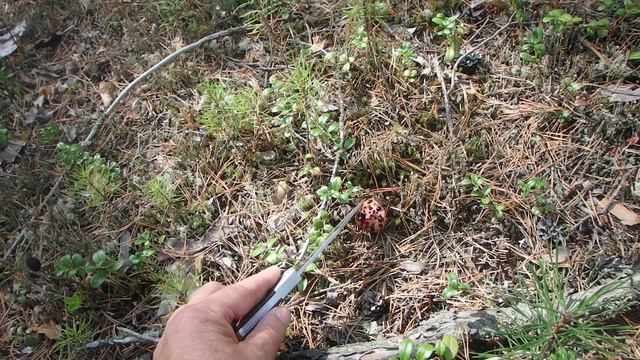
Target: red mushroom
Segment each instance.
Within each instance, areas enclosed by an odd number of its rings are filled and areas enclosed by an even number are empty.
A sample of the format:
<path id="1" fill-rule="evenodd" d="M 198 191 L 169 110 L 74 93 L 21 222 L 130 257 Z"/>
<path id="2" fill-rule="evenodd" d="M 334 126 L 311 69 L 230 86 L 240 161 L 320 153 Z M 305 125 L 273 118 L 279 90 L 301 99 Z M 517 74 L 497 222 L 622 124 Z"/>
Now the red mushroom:
<path id="1" fill-rule="evenodd" d="M 386 222 L 386 212 L 379 202 L 372 198 L 371 198 L 364 201 L 361 207 L 355 215 L 355 221 L 358 226 L 365 231 L 373 233 L 381 232 Z"/>

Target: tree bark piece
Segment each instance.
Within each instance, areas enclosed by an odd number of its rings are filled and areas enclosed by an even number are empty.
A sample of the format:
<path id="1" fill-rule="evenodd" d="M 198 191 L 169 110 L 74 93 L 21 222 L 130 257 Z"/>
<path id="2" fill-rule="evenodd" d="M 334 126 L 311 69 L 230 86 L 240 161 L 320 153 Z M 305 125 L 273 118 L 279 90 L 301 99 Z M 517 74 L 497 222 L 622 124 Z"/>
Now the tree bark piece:
<path id="1" fill-rule="evenodd" d="M 386 359 L 398 353 L 398 347 L 403 338 L 409 338 L 415 341 L 415 349 L 422 343 L 434 343 L 446 335 L 454 336 L 460 341 L 464 333 L 469 340 L 485 340 L 498 330 L 498 319 L 505 317 L 525 324 L 526 317 L 520 317 L 513 308 L 497 308 L 477 311 L 459 311 L 447 310 L 438 312 L 416 328 L 406 333 L 402 336 L 394 336 L 386 339 L 352 344 L 323 349 L 311 349 L 280 355 L 278 359 L 285 360 L 355 359 L 362 360 L 375 360 Z M 635 273 L 621 281 L 626 282 L 615 290 L 605 294 L 595 303 L 591 307 L 594 313 L 598 313 L 610 308 L 611 304 L 624 302 L 630 305 L 637 303 L 640 299 L 640 273 Z M 602 285 L 568 297 L 568 304 L 579 301 L 593 294 L 607 285 Z M 526 304 L 517 305 L 521 311 L 528 312 Z"/>

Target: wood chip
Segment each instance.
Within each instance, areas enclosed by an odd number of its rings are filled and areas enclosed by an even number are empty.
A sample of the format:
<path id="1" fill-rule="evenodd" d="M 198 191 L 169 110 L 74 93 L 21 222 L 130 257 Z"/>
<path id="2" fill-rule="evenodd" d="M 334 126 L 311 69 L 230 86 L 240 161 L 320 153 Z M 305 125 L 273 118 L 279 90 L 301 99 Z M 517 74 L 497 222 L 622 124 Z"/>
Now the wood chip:
<path id="1" fill-rule="evenodd" d="M 425 269 L 425 265 L 421 262 L 417 262 L 409 260 L 404 260 L 406 261 L 401 261 L 399 265 L 402 269 L 412 274 L 420 274 Z"/>
<path id="2" fill-rule="evenodd" d="M 620 202 L 614 202 L 612 206 L 609 208 L 609 212 L 620 221 L 622 225 L 632 226 L 640 223 L 640 216 L 631 210 L 624 204 Z M 611 200 L 606 197 L 600 200 L 594 199 L 598 207 L 600 212 L 602 212 L 608 207 L 611 202 Z"/>
<path id="3" fill-rule="evenodd" d="M 624 103 L 629 102 L 640 100 L 640 87 L 635 85 L 625 84 L 620 85 L 610 85 L 604 88 L 600 89 L 601 95 L 608 97 L 610 102 L 620 102 Z"/>

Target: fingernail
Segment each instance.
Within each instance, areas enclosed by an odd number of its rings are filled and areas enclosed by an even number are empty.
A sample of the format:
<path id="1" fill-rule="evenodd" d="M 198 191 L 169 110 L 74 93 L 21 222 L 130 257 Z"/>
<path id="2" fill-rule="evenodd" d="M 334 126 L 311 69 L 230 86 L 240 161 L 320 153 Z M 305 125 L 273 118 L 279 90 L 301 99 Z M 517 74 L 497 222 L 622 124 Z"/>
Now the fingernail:
<path id="1" fill-rule="evenodd" d="M 283 307 L 279 307 L 275 308 L 275 315 L 281 322 L 285 324 L 289 324 L 291 320 L 291 316 L 289 308 Z"/>

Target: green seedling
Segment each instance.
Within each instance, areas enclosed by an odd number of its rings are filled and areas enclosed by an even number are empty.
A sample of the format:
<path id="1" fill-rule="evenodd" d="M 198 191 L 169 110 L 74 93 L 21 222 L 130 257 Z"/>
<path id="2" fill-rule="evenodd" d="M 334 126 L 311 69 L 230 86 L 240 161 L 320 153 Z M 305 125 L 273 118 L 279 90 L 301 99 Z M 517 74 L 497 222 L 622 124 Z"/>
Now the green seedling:
<path id="1" fill-rule="evenodd" d="M 88 157 L 77 166 L 72 175 L 73 185 L 70 190 L 73 195 L 83 200 L 88 207 L 98 207 L 112 198 L 120 185 L 117 179 L 121 172 L 114 162 L 106 162 L 99 154 L 92 157 Z"/>
<path id="2" fill-rule="evenodd" d="M 323 186 L 319 189 L 318 189 L 316 193 L 321 200 L 326 201 L 333 199 L 337 200 L 340 204 L 345 204 L 351 199 L 354 194 L 359 191 L 359 187 L 355 187 L 348 181 L 343 184 L 341 177 L 335 177 L 331 179 L 329 187 Z"/>
<path id="3" fill-rule="evenodd" d="M 531 12 L 524 9 L 529 3 L 528 0 L 511 0 L 511 4 L 513 9 L 517 12 L 515 17 L 517 22 L 525 22 L 530 20 L 531 18 Z"/>
<path id="4" fill-rule="evenodd" d="M 166 210 L 174 205 L 178 201 L 179 197 L 177 193 L 177 187 L 175 182 L 173 182 L 170 176 L 165 174 L 159 177 L 155 177 L 145 184 L 144 189 L 144 193 L 151 201 L 151 202 L 157 209 Z"/>
<path id="5" fill-rule="evenodd" d="M 471 186 L 471 190 L 470 195 L 478 199 L 482 207 L 486 208 L 490 208 L 493 212 L 494 216 L 498 219 L 502 219 L 504 216 L 503 210 L 505 209 L 503 205 L 494 203 L 490 196 L 492 189 L 487 183 L 485 179 L 475 174 L 471 174 L 460 183 L 460 185 L 465 186 Z"/>
<path id="6" fill-rule="evenodd" d="M 155 255 L 158 251 L 157 246 L 163 244 L 165 239 L 165 235 L 162 235 L 155 240 L 153 240 L 149 231 L 145 231 L 138 236 L 134 242 L 136 248 L 136 252 L 129 257 L 129 261 L 134 267 L 138 268 L 148 261 L 147 260 Z"/>
<path id="7" fill-rule="evenodd" d="M 106 254 L 104 250 L 99 250 L 95 252 L 90 260 L 85 260 L 80 254 L 76 253 L 72 255 L 65 255 L 56 265 L 56 276 L 64 276 L 72 278 L 84 278 L 86 274 L 91 274 L 90 281 L 90 287 L 97 288 L 105 282 L 110 275 L 116 275 L 118 271 L 122 268 L 123 263 L 121 261 L 112 259 Z"/>
<path id="8" fill-rule="evenodd" d="M 583 85 L 579 83 L 574 82 L 571 78 L 566 77 L 562 79 L 562 83 L 566 89 L 570 92 L 575 95 L 576 94 L 582 89 Z"/>
<path id="9" fill-rule="evenodd" d="M 357 49 L 358 49 L 362 50 L 367 48 L 368 44 L 368 35 L 366 31 L 364 26 L 359 26 L 353 34 L 352 34 L 350 42 Z"/>
<path id="10" fill-rule="evenodd" d="M 285 259 L 285 255 L 286 247 L 279 244 L 280 236 L 274 236 L 265 242 L 258 243 L 251 253 L 251 256 L 262 259 L 268 263 L 274 265 L 283 263 Z"/>
<path id="11" fill-rule="evenodd" d="M 621 2 L 620 0 L 601 0 L 597 8 L 598 11 L 603 12 L 614 14 L 616 16 L 621 18 L 629 16 L 636 16 L 640 14 L 640 0 L 625 0 Z"/>
<path id="12" fill-rule="evenodd" d="M 587 23 L 586 33 L 589 37 L 596 38 L 605 38 L 608 36 L 610 27 L 610 20 L 605 18 L 606 19 L 593 20 Z"/>
<path id="13" fill-rule="evenodd" d="M 62 132 L 55 123 L 56 122 L 52 122 L 44 128 L 39 129 L 37 133 L 37 137 L 40 142 L 46 144 L 50 144 L 56 141 L 62 136 Z"/>
<path id="14" fill-rule="evenodd" d="M 81 162 L 89 157 L 88 153 L 84 151 L 83 147 L 79 144 L 72 144 L 58 143 L 57 147 L 56 158 L 64 163 L 68 167 L 70 167 Z"/>
<path id="15" fill-rule="evenodd" d="M 514 311 L 498 318 L 498 331 L 494 334 L 498 344 L 496 349 L 477 355 L 481 359 L 571 359 L 631 357 L 629 345 L 625 343 L 624 331 L 629 331 L 629 326 L 606 321 L 627 311 L 631 305 L 627 302 L 612 303 L 603 299 L 629 285 L 629 279 L 619 279 L 608 282 L 600 288 L 585 292 L 585 296 L 569 300 L 570 293 L 565 287 L 569 282 L 562 270 L 542 259 L 536 267 L 529 267 L 526 279 L 520 279 L 507 299 L 508 307 Z"/>
<path id="16" fill-rule="evenodd" d="M 413 340 L 408 338 L 402 340 L 398 349 L 398 354 L 391 357 L 390 360 L 426 360 L 431 358 L 434 354 L 442 359 L 449 360 L 454 360 L 457 354 L 459 346 L 457 340 L 453 337 L 446 334 L 443 338 L 436 342 L 435 346 L 428 343 L 421 343 L 418 347 L 415 353 L 415 357 L 413 357 L 413 349 L 415 348 L 415 344 Z"/>
<path id="17" fill-rule="evenodd" d="M 630 54 L 628 58 L 629 61 L 639 61 L 640 59 L 640 51 L 635 51 Z"/>
<path id="18" fill-rule="evenodd" d="M 64 302 L 68 313 L 72 313 L 79 309 L 82 305 L 83 302 L 85 298 L 84 294 L 80 292 L 75 292 L 72 296 L 66 297 L 65 296 Z"/>
<path id="19" fill-rule="evenodd" d="M 367 1 L 361 1 L 363 2 L 358 2 L 348 9 L 345 13 L 345 21 L 353 27 L 351 28 L 358 28 L 364 26 L 369 20 L 374 25 L 383 23 L 390 15 L 390 6 L 386 2 L 378 1 L 373 2 Z"/>
<path id="20" fill-rule="evenodd" d="M 531 206 L 531 213 L 537 216 L 544 215 L 548 215 L 555 212 L 555 207 L 544 194 L 548 189 L 548 184 L 543 178 L 536 177 L 527 181 L 518 180 L 517 185 L 524 197 L 534 197 L 535 201 L 534 205 Z"/>
<path id="21" fill-rule="evenodd" d="M 68 358 L 73 358 L 71 355 L 77 346 L 87 343 L 94 335 L 95 331 L 89 322 L 85 321 L 78 321 L 73 319 L 70 325 L 63 327 L 53 349 L 57 351 L 65 351 L 69 354 Z"/>
<path id="22" fill-rule="evenodd" d="M 403 69 L 403 76 L 411 80 L 416 79 L 418 75 L 418 71 L 415 67 L 415 60 L 417 57 L 416 53 L 412 50 L 412 46 L 410 42 L 403 42 L 398 49 L 394 49 L 393 55 L 397 58 Z"/>
<path id="23" fill-rule="evenodd" d="M 544 43 L 544 31 L 541 27 L 537 27 L 532 29 L 531 34 L 525 38 L 525 42 L 521 49 L 520 56 L 524 61 L 532 63 L 537 62 L 545 55 L 546 51 L 546 47 Z"/>
<path id="24" fill-rule="evenodd" d="M 557 34 L 561 33 L 565 28 L 573 26 L 581 23 L 583 19 L 579 17 L 575 17 L 567 13 L 560 9 L 553 9 L 545 15 L 542 22 L 551 24 L 553 31 Z"/>
<path id="25" fill-rule="evenodd" d="M 438 13 L 431 21 L 437 25 L 437 35 L 446 37 L 449 44 L 445 54 L 445 60 L 449 62 L 453 61 L 459 54 L 461 46 L 461 42 L 460 35 L 466 34 L 467 30 L 458 20 L 459 15 L 456 15 L 448 17 L 442 13 Z"/>
<path id="26" fill-rule="evenodd" d="M 471 291 L 471 286 L 466 283 L 460 282 L 456 274 L 452 273 L 448 273 L 447 278 L 449 283 L 447 287 L 443 290 L 441 295 L 444 300 L 448 300 L 453 297 L 458 295 L 465 291 Z"/>
<path id="27" fill-rule="evenodd" d="M 209 132 L 216 135 L 223 135 L 226 137 L 233 137 L 242 132 L 254 129 L 259 120 L 258 108 L 260 100 L 258 92 L 251 88 L 244 86 L 233 86 L 221 81 L 211 81 L 201 86 L 201 90 L 205 98 L 202 114 L 196 120 Z"/>

